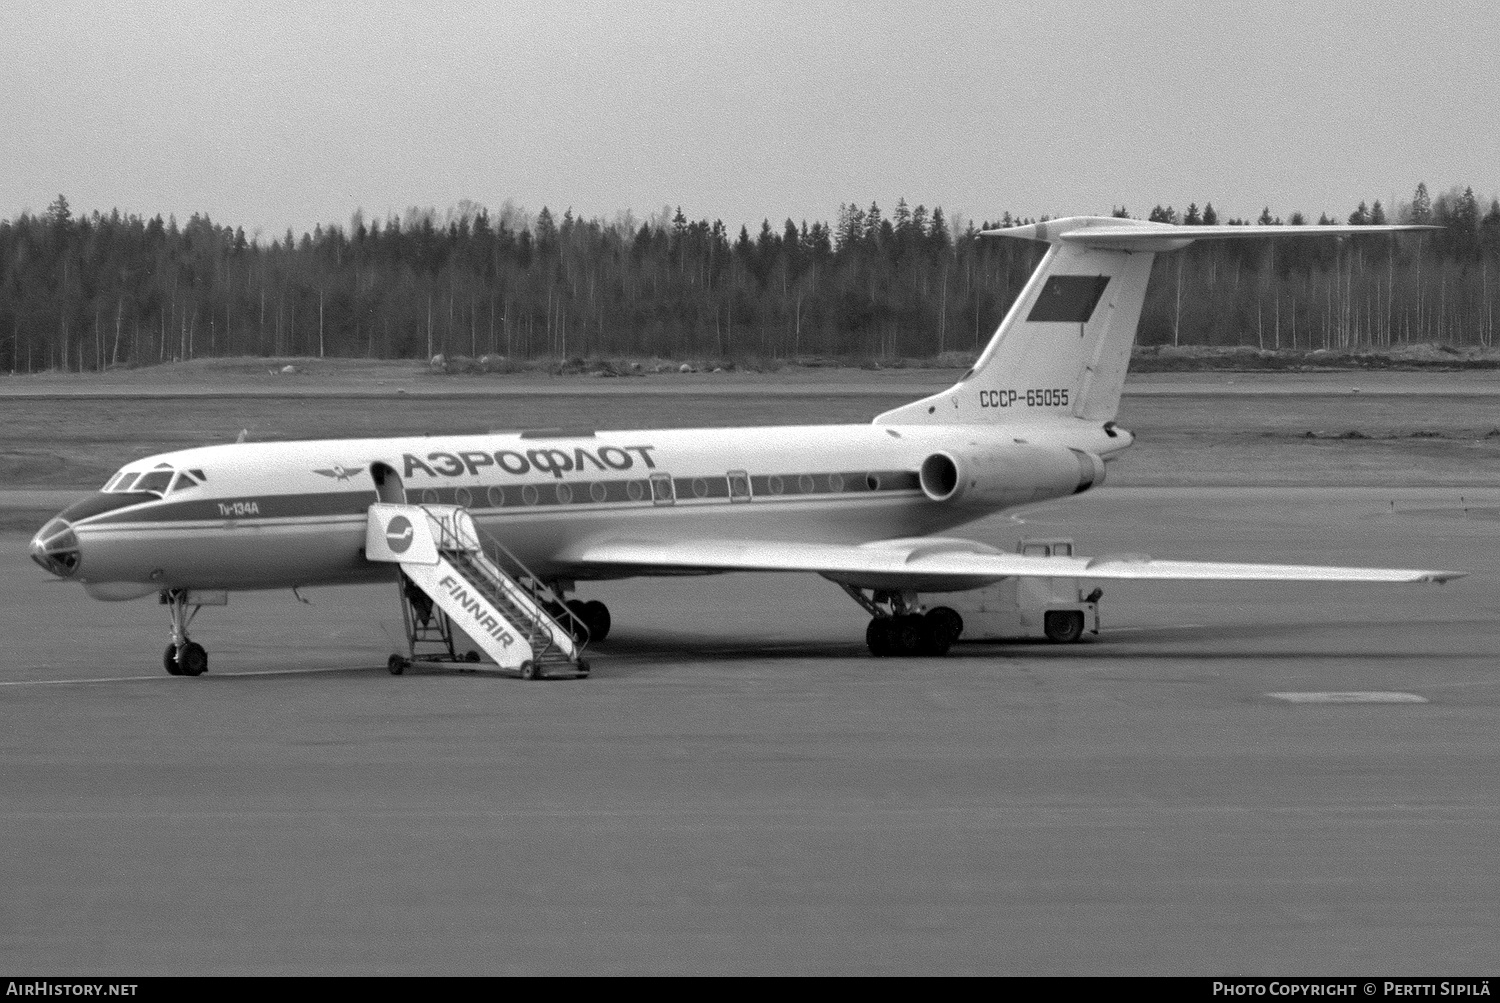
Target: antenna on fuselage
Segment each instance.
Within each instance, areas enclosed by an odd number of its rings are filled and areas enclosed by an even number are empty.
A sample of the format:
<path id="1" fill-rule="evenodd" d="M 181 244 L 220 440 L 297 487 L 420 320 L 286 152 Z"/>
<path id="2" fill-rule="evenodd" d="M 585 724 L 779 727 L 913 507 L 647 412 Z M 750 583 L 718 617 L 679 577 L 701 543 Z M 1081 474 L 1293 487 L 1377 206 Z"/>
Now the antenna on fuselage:
<path id="1" fill-rule="evenodd" d="M 244 443 L 247 439 L 249 434 L 248 429 L 242 428 L 235 441 L 237 443 Z"/>

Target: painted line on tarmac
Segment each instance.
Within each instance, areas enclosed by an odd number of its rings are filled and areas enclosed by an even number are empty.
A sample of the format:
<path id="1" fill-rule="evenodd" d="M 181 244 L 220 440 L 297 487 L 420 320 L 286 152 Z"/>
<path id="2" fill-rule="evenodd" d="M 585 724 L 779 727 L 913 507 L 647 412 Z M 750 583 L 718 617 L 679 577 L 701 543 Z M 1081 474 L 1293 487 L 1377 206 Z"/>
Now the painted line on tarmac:
<path id="1" fill-rule="evenodd" d="M 1120 633 L 1150 631 L 1154 632 L 1161 631 L 1203 629 L 1208 625 L 1193 623 L 1174 624 L 1159 626 L 1138 625 L 1113 627 L 1107 631 L 1111 634 Z"/>
<path id="2" fill-rule="evenodd" d="M 1342 692 L 1304 691 L 1302 692 L 1277 692 L 1265 693 L 1267 697 L 1297 704 L 1365 704 L 1372 703 L 1395 704 L 1416 704 L 1429 702 L 1427 698 L 1414 693 L 1393 691 L 1348 691 Z"/>
<path id="3" fill-rule="evenodd" d="M 0 687 L 75 685 L 140 681 L 186 681 L 189 677 L 175 677 L 164 673 L 157 674 L 117 677 L 0 681 Z M 237 678 L 349 672 L 375 672 L 380 666 L 354 666 L 220 672 L 207 673 L 208 679 L 223 678 Z"/>

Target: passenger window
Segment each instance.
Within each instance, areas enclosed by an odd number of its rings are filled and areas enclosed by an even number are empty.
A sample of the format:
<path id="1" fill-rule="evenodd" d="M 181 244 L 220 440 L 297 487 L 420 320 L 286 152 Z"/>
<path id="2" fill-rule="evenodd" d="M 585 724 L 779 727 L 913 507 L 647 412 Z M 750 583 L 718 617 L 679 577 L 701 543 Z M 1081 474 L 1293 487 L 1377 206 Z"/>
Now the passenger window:
<path id="1" fill-rule="evenodd" d="M 1068 543 L 1059 543 L 1054 546 L 1054 556 L 1072 556 L 1072 544 Z"/>
<path id="2" fill-rule="evenodd" d="M 1034 556 L 1043 557 L 1048 556 L 1048 549 L 1046 545 L 1042 544 L 1027 544 L 1023 551 L 1023 556 Z"/>

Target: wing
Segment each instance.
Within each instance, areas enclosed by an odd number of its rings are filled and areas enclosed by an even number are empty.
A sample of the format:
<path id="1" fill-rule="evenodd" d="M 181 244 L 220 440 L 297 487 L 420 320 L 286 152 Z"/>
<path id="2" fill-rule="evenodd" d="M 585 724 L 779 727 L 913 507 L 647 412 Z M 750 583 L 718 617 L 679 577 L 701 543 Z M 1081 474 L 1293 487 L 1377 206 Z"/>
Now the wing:
<path id="1" fill-rule="evenodd" d="M 952 538 L 897 539 L 857 545 L 733 539 L 641 540 L 616 538 L 584 543 L 563 557 L 583 577 L 665 574 L 701 574 L 734 571 L 797 571 L 817 573 L 839 582 L 866 588 L 929 591 L 954 591 L 981 587 L 1007 577 L 1072 577 L 1089 579 L 1404 582 L 1443 582 L 1465 573 L 1448 571 L 1157 560 L 1141 555 L 1086 557 L 1036 557 L 1003 552 L 976 541 Z"/>

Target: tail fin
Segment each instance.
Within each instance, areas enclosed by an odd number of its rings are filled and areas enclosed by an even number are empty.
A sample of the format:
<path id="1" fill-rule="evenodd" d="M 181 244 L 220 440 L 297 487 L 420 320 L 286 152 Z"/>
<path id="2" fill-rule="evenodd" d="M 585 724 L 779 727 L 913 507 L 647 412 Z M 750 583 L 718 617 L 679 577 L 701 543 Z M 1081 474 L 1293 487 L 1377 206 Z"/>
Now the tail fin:
<path id="1" fill-rule="evenodd" d="M 1386 226 L 1183 226 L 1107 217 L 1073 217 L 985 232 L 981 234 L 1045 241 L 1051 246 L 971 370 L 951 389 L 877 416 L 876 424 L 954 424 L 1002 422 L 1052 415 L 1102 421 L 1115 418 L 1155 254 L 1185 247 L 1195 239 L 1366 234 L 1432 227 Z"/>

